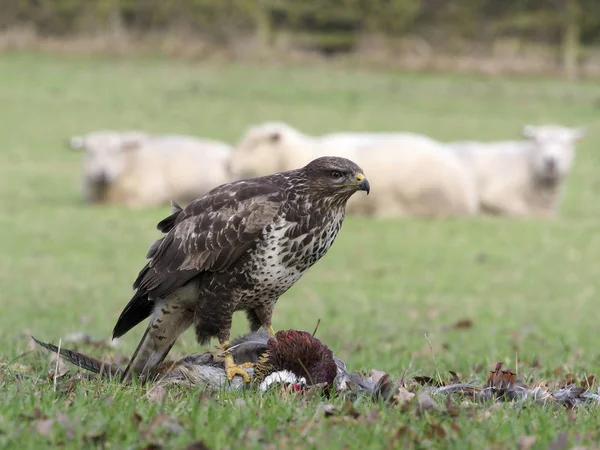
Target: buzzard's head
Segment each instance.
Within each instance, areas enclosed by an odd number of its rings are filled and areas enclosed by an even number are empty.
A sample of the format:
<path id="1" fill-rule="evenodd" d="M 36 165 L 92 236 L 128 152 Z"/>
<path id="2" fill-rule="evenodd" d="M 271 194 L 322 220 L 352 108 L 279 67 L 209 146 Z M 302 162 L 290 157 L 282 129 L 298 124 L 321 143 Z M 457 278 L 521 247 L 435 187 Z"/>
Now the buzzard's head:
<path id="1" fill-rule="evenodd" d="M 317 158 L 303 168 L 308 178 L 310 191 L 315 193 L 322 197 L 338 199 L 345 202 L 356 192 L 360 190 L 365 191 L 369 194 L 370 190 L 370 185 L 359 166 L 347 158 L 329 156 Z"/>

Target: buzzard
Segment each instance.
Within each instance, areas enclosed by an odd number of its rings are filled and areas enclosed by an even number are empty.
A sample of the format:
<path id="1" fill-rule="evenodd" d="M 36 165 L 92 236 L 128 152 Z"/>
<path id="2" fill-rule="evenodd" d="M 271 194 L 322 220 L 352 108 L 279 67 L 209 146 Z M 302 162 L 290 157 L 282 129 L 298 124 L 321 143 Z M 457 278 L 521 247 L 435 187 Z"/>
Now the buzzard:
<path id="1" fill-rule="evenodd" d="M 355 192 L 362 190 L 369 193 L 370 187 L 359 166 L 347 159 L 336 157 L 320 157 L 299 169 L 222 185 L 182 208 L 175 204 L 173 213 L 156 226 L 165 236 L 151 244 L 146 257 L 149 261 L 139 274 L 133 286 L 136 291 L 118 319 L 113 332 L 113 339 L 123 335 L 149 316 L 150 322 L 124 373 L 124 378 L 134 373 L 144 377 L 163 361 L 177 339 L 190 325 L 194 324 L 198 343 L 205 343 L 216 336 L 225 355 L 225 367 L 228 378 L 238 375 L 249 381 L 248 373 L 235 364 L 228 349 L 233 312 L 244 310 L 251 330 L 256 332 L 262 325 L 273 337 L 272 315 L 276 301 L 317 261 L 327 252 L 338 234 L 344 219 L 346 203 Z"/>

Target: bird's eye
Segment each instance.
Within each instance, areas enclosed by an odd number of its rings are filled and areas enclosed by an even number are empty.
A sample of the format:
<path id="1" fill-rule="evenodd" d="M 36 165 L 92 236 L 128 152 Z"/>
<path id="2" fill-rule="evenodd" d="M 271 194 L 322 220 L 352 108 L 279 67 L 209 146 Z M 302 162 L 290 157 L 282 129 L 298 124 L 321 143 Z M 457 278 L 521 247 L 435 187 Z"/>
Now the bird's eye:
<path id="1" fill-rule="evenodd" d="M 331 171 L 330 174 L 331 178 L 336 179 L 338 179 L 342 177 L 342 173 L 339 171 Z"/>

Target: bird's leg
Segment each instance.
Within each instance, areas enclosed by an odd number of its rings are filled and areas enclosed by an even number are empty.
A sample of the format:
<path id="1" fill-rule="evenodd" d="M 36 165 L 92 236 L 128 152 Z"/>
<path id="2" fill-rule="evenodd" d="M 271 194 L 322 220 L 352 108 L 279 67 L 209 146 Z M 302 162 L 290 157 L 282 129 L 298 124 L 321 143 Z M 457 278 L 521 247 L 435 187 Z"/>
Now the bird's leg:
<path id="1" fill-rule="evenodd" d="M 242 376 L 244 382 L 250 382 L 250 375 L 243 369 L 249 367 L 246 363 L 239 365 L 235 364 L 233 357 L 229 350 L 230 344 L 228 339 L 220 340 L 220 346 L 224 353 L 224 362 L 225 370 L 228 380 L 231 381 L 234 376 L 238 375 Z"/>
<path id="2" fill-rule="evenodd" d="M 250 315 L 247 316 L 251 324 L 251 330 L 256 331 L 262 326 L 268 333 L 269 337 L 275 337 L 275 332 L 272 326 L 273 305 L 262 305 L 264 306 L 257 307 L 252 310 Z"/>

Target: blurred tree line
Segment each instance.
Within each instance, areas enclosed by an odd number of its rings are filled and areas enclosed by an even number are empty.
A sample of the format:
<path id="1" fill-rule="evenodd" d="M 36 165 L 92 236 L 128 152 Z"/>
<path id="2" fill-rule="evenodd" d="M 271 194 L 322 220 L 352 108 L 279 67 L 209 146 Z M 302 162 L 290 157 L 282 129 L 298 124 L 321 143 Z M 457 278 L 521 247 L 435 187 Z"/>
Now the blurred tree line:
<path id="1" fill-rule="evenodd" d="M 420 36 L 434 43 L 450 44 L 459 41 L 490 42 L 500 37 L 509 37 L 552 45 L 559 49 L 564 68 L 570 75 L 575 72 L 582 45 L 600 43 L 600 0 L 594 0 L 1 0 L 0 29 L 22 25 L 32 26 L 40 35 L 65 36 L 77 34 L 115 32 L 142 33 L 156 31 L 184 30 L 221 43 L 255 34 L 265 46 L 273 45 L 279 34 L 285 33 L 294 44 L 328 53 L 353 50 L 360 36 L 371 34 L 393 37 Z"/>

